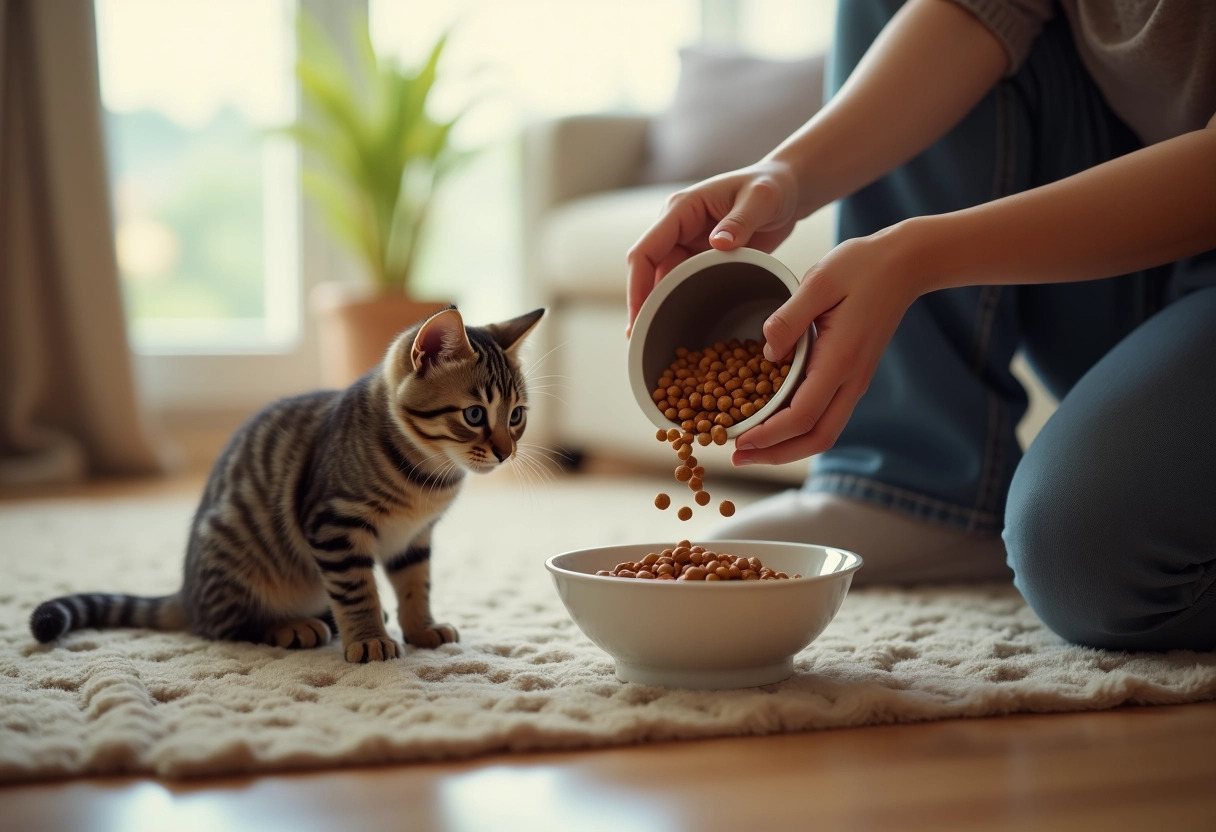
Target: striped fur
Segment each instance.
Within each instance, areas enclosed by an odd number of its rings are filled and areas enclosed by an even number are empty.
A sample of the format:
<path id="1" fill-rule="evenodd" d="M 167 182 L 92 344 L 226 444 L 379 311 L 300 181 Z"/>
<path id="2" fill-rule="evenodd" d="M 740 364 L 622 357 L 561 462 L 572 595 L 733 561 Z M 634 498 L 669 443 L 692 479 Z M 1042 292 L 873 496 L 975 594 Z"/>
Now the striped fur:
<path id="1" fill-rule="evenodd" d="M 339 634 L 347 661 L 383 660 L 400 656 L 401 646 L 388 634 L 374 578 L 375 564 L 381 563 L 398 597 L 398 622 L 407 643 L 429 647 L 458 640 L 454 627 L 433 622 L 429 604 L 431 531 L 458 494 L 466 472 L 487 473 L 512 457 L 526 425 L 527 393 L 518 362 L 518 348 L 543 315 L 543 309 L 487 328 L 466 327 L 454 306 L 412 327 L 396 339 L 380 366 L 343 391 L 316 392 L 274 402 L 236 432 L 215 463 L 192 523 L 180 592 L 160 598 L 97 594 L 73 595 L 44 602 L 31 615 L 31 631 L 40 642 L 49 642 L 82 627 L 144 627 L 189 630 L 207 638 L 257 641 L 290 648 L 322 646 Z"/>

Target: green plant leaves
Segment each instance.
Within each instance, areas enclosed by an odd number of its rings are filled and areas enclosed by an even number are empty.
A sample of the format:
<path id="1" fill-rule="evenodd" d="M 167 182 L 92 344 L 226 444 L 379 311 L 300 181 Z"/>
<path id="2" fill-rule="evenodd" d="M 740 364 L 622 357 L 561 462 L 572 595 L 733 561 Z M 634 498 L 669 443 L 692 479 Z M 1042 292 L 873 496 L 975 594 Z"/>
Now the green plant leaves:
<path id="1" fill-rule="evenodd" d="M 303 12 L 298 19 L 299 55 L 295 69 L 305 104 L 305 118 L 281 131 L 307 151 L 310 165 L 305 177 L 306 194 L 321 208 L 335 236 L 364 259 L 370 278 L 381 288 L 407 289 L 426 217 L 438 184 L 468 152 L 455 152 L 450 145 L 451 131 L 464 113 L 446 121 L 436 121 L 426 112 L 449 34 L 439 36 L 422 65 L 412 70 L 377 54 L 371 40 L 366 16 L 358 16 L 351 24 L 355 67 L 349 66 L 318 24 Z"/>

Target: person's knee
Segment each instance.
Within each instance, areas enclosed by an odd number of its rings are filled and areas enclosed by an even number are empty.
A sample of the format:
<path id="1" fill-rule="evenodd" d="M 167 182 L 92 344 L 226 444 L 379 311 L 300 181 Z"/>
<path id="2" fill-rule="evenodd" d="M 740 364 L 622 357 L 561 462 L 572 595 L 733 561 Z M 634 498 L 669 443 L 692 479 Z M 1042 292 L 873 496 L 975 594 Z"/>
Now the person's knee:
<path id="1" fill-rule="evenodd" d="M 1105 572 L 1101 569 L 1098 537 L 1088 532 L 1094 524 L 1069 493 L 1061 493 L 1060 484 L 1047 478 L 1032 481 L 1028 476 L 1015 479 L 1009 495 L 1004 536 L 1009 566 L 1015 574 L 1015 584 L 1042 621 L 1061 637 L 1073 642 L 1097 646 L 1102 633 L 1120 629 L 1115 606 L 1108 587 L 1095 586 Z"/>
<path id="2" fill-rule="evenodd" d="M 1144 534 L 1142 515 L 1098 472 L 1071 476 L 1057 469 L 1046 475 L 1032 465 L 1020 468 L 1010 490 L 1004 535 L 1009 566 L 1015 574 L 1015 585 L 1044 624 L 1069 642 L 1105 649 L 1128 650 L 1210 649 L 1210 636 L 1186 622 L 1194 619 L 1194 606 L 1210 579 L 1197 567 L 1189 580 L 1175 573 L 1175 566 L 1161 562 Z"/>

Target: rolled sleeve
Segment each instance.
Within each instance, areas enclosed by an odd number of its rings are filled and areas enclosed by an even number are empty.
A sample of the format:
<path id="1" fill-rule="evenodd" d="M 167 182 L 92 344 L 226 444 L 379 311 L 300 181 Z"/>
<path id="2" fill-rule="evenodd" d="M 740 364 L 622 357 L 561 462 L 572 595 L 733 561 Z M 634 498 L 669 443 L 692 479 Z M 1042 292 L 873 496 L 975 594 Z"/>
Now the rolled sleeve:
<path id="1" fill-rule="evenodd" d="M 1015 73 L 1025 59 L 1034 40 L 1042 30 L 1043 24 L 1055 15 L 1055 0 L 950 0 L 957 5 L 969 11 L 994 34 L 1004 47 L 1007 55 L 1007 76 Z"/>

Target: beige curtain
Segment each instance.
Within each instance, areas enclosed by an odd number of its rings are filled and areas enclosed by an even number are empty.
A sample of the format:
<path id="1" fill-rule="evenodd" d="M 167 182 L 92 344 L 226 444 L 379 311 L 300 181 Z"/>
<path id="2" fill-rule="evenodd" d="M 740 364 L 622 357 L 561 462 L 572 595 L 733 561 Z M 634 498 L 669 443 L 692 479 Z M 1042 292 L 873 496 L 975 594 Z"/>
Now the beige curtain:
<path id="1" fill-rule="evenodd" d="M 0 0 L 0 485 L 70 481 L 92 475 L 151 473 L 162 469 L 161 457 L 148 435 L 138 404 L 119 288 L 103 139 L 92 0 Z"/>

